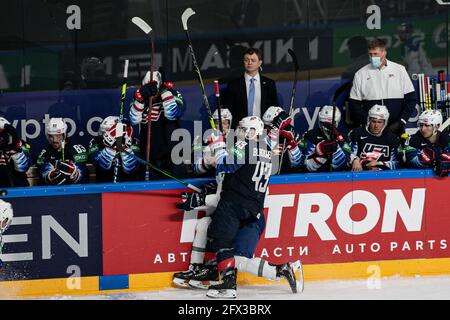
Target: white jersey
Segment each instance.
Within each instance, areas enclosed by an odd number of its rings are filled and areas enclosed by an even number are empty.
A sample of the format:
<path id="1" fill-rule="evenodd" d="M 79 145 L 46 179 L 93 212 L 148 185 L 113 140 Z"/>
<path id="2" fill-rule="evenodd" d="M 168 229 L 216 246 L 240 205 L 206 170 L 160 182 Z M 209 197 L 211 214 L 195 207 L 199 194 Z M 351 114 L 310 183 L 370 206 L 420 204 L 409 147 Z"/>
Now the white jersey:
<path id="1" fill-rule="evenodd" d="M 404 66 L 391 61 L 387 60 L 387 64 L 380 69 L 368 64 L 356 72 L 354 79 L 353 86 L 350 93 L 350 98 L 352 99 L 361 101 L 366 100 L 378 100 L 399 99 L 403 99 L 406 94 L 416 91 Z"/>
<path id="2" fill-rule="evenodd" d="M 387 60 L 387 64 L 380 69 L 376 68 L 369 64 L 361 68 L 355 75 L 352 88 L 350 94 L 350 100 L 361 102 L 363 104 L 366 117 L 368 111 L 373 105 L 380 104 L 385 105 L 388 109 L 390 114 L 389 123 L 397 121 L 401 119 L 406 123 L 413 112 L 417 101 L 415 94 L 415 89 L 411 80 L 404 66 L 391 61 Z"/>

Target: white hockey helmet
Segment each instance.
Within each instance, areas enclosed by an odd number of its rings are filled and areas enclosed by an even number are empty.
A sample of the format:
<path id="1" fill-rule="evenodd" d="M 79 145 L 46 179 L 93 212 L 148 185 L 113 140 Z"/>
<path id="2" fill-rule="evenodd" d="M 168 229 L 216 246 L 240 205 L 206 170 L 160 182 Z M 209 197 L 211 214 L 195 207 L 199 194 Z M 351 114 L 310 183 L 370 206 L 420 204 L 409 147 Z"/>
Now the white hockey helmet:
<path id="1" fill-rule="evenodd" d="M 284 109 L 278 106 L 270 106 L 266 111 L 263 116 L 262 119 L 263 123 L 267 126 L 271 126 L 273 121 L 277 115 L 278 116 L 283 110 Z"/>
<path id="2" fill-rule="evenodd" d="M 99 135 L 101 135 L 111 128 L 115 123 L 119 122 L 119 117 L 115 116 L 108 116 L 101 122 L 99 130 Z"/>
<path id="3" fill-rule="evenodd" d="M 231 111 L 227 108 L 221 108 L 221 116 L 222 120 L 229 120 L 231 126 L 232 120 L 232 116 Z M 218 109 L 216 109 L 213 114 L 212 116 L 215 121 L 218 121 L 219 117 L 218 114 Z"/>
<path id="4" fill-rule="evenodd" d="M 381 129 L 381 133 L 387 125 L 389 118 L 390 115 L 388 110 L 386 106 L 376 104 L 370 108 L 368 112 L 366 128 L 369 132 L 369 125 L 370 119 L 384 120 L 384 125 L 382 131 Z"/>
<path id="5" fill-rule="evenodd" d="M 421 124 L 432 125 L 434 129 L 434 133 L 436 131 L 442 123 L 443 122 L 443 118 L 441 112 L 438 110 L 425 110 L 419 115 L 418 122 L 419 127 L 420 125 Z"/>
<path id="6" fill-rule="evenodd" d="M 160 72 L 158 71 L 153 71 L 153 75 L 152 80 L 157 82 L 157 88 L 159 89 L 162 83 L 162 77 Z M 143 80 L 142 81 L 142 85 L 144 85 L 150 82 L 150 71 L 148 71 L 145 76 Z"/>
<path id="7" fill-rule="evenodd" d="M 48 137 L 48 135 L 52 135 L 63 134 L 65 137 L 67 130 L 67 125 L 63 120 L 63 118 L 50 118 L 45 128 L 45 132 Z"/>
<path id="8" fill-rule="evenodd" d="M 6 202 L 2 200 L 0 200 L 0 234 L 1 234 L 8 229 L 12 221 L 13 217 L 13 212 L 12 205 L 8 202 Z"/>
<path id="9" fill-rule="evenodd" d="M 2 117 L 0 117 L 0 129 L 4 129 L 5 124 L 10 124 L 10 123 L 6 118 Z"/>
<path id="10" fill-rule="evenodd" d="M 319 118 L 319 122 L 322 123 L 326 123 L 330 124 L 332 123 L 333 111 L 333 106 L 328 105 L 324 105 L 321 109 L 318 116 Z M 341 113 L 338 107 L 336 107 L 335 112 L 334 121 L 335 119 L 335 126 L 337 127 L 341 119 Z"/>
<path id="11" fill-rule="evenodd" d="M 238 128 L 244 132 L 246 140 L 247 139 L 251 139 L 255 137 L 255 136 L 259 136 L 263 134 L 264 128 L 264 124 L 260 118 L 256 116 L 249 116 L 241 119 L 239 122 Z"/>

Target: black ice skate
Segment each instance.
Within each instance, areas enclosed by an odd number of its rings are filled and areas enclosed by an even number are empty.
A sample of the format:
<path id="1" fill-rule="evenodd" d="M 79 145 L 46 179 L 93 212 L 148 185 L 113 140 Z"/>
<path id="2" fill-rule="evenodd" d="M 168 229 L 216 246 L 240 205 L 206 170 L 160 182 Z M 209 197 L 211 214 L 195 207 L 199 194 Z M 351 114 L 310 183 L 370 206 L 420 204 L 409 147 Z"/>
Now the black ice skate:
<path id="1" fill-rule="evenodd" d="M 176 285 L 180 287 L 187 288 L 189 287 L 189 280 L 193 278 L 196 273 L 203 268 L 204 268 L 204 264 L 190 264 L 188 270 L 180 272 L 175 273 L 173 277 L 173 283 Z"/>
<path id="2" fill-rule="evenodd" d="M 223 298 L 232 299 L 236 298 L 236 286 L 237 268 L 232 268 L 234 269 L 229 268 L 221 272 L 222 282 L 216 285 L 213 285 L 209 287 L 206 295 L 211 298 Z"/>
<path id="3" fill-rule="evenodd" d="M 217 264 L 206 264 L 201 266 L 201 268 L 192 276 L 188 282 L 188 285 L 196 289 L 201 289 L 206 290 L 209 286 L 219 284 L 219 275 L 218 271 Z"/>
<path id="4" fill-rule="evenodd" d="M 303 273 L 301 261 L 299 260 L 292 263 L 290 262 L 276 266 L 276 273 L 277 277 L 281 278 L 285 278 L 288 282 L 291 289 L 293 293 L 303 292 L 304 286 Z M 297 270 L 299 273 L 298 281 L 296 278 L 296 274 Z"/>

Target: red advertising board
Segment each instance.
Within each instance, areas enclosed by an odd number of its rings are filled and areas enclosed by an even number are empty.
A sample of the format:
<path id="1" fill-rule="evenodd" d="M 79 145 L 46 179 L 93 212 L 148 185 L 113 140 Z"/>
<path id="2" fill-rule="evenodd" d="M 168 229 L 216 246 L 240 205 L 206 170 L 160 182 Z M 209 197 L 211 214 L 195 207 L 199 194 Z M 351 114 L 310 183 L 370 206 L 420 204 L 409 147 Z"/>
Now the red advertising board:
<path id="1" fill-rule="evenodd" d="M 448 183 L 445 179 L 433 178 L 415 178 L 411 179 L 363 180 L 333 182 L 282 184 L 271 184 L 265 204 L 266 229 L 254 254 L 276 263 L 301 258 L 305 264 L 423 258 L 450 257 L 450 216 L 446 198 Z M 103 275 L 174 271 L 186 268 L 189 262 L 189 254 L 195 230 L 196 217 L 203 214 L 195 212 L 181 212 L 175 208 L 181 190 L 166 190 L 129 193 L 103 193 Z"/>

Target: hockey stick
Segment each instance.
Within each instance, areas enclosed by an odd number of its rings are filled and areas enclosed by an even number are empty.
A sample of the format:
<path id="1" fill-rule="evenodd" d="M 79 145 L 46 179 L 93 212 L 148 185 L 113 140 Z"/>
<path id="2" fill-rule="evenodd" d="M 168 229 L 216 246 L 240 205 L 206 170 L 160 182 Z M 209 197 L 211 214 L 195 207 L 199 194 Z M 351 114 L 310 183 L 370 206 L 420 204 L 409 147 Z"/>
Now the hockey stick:
<path id="1" fill-rule="evenodd" d="M 331 124 L 330 141 L 334 141 L 336 140 L 336 136 L 335 131 L 336 130 L 335 119 L 336 109 L 337 107 L 334 99 L 333 103 L 332 120 Z M 333 158 L 333 154 L 330 154 L 329 157 L 329 170 L 331 173 L 333 169 L 332 164 Z"/>
<path id="2" fill-rule="evenodd" d="M 198 66 L 194 51 L 188 30 L 187 22 L 190 17 L 196 13 L 191 8 L 187 8 L 183 13 L 181 17 L 183 28 L 185 32 L 187 38 L 189 50 L 191 55 L 194 68 L 194 72 L 196 73 L 199 84 L 203 98 L 204 104 L 207 110 L 210 123 L 212 129 L 216 129 L 216 128 L 212 114 L 207 97 L 205 91 L 203 81 L 200 70 Z"/>
<path id="3" fill-rule="evenodd" d="M 220 132 L 224 133 L 223 132 L 223 127 L 221 115 L 221 106 L 220 97 L 219 84 L 218 80 L 214 80 L 214 87 L 216 99 L 218 115 L 219 127 Z"/>
<path id="4" fill-rule="evenodd" d="M 192 190 L 196 192 L 202 192 L 202 190 L 195 186 L 183 180 L 177 178 L 173 176 L 169 173 L 155 166 L 149 162 L 136 156 L 136 160 L 140 163 L 162 174 L 167 177 L 180 183 L 184 185 Z M 129 153 L 125 151 L 124 151 L 122 152 Z"/>
<path id="5" fill-rule="evenodd" d="M 446 121 L 445 121 L 441 124 L 437 130 L 440 133 L 444 131 L 450 124 L 450 118 L 447 118 Z"/>
<path id="6" fill-rule="evenodd" d="M 291 57 L 293 61 L 294 67 L 294 80 L 292 89 L 291 94 L 290 104 L 289 111 L 289 116 L 291 116 L 292 115 L 295 98 L 296 93 L 297 81 L 297 72 L 299 69 L 298 61 L 296 56 L 293 50 L 292 49 L 288 49 L 288 53 Z M 287 139 L 283 139 L 283 148 L 280 159 L 280 163 L 278 169 L 277 174 L 280 174 L 282 166 L 284 156 L 286 149 L 285 144 L 285 140 Z"/>
<path id="7" fill-rule="evenodd" d="M 131 21 L 137 26 L 145 33 L 150 36 L 151 44 L 151 52 L 150 73 L 150 81 L 154 80 L 153 79 L 154 59 L 154 40 L 151 34 L 152 29 L 144 20 L 139 17 L 134 16 Z M 149 100 L 149 111 L 147 115 L 147 134 L 146 155 L 146 159 L 148 163 L 150 159 L 151 135 L 151 118 L 153 103 L 153 96 L 151 96 Z M 145 176 L 145 181 L 149 181 L 149 169 L 150 168 L 146 167 Z"/>
<path id="8" fill-rule="evenodd" d="M 116 125 L 116 143 L 119 150 L 122 148 L 123 123 L 122 125 L 124 109 L 124 103 L 126 95 L 127 83 L 129 61 L 127 58 L 125 61 L 123 77 L 123 82 L 121 90 L 120 106 L 119 113 L 119 121 Z M 116 159 L 114 168 L 114 172 L 113 183 L 117 183 L 119 164 L 120 151 L 118 151 L 116 153 Z"/>

